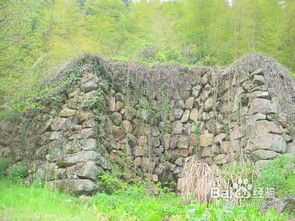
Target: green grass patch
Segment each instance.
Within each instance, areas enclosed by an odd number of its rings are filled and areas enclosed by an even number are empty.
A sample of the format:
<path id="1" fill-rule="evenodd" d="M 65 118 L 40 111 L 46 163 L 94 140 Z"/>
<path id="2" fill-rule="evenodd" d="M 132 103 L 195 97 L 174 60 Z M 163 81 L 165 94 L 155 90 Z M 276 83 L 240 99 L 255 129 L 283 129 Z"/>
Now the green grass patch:
<path id="1" fill-rule="evenodd" d="M 21 185 L 15 183 L 9 180 L 5 180 L 1 179 L 0 182 L 0 217 L 6 220 L 81 220 L 85 218 L 84 220 L 97 220 L 95 214 L 90 211 L 89 212 L 90 208 L 84 207 L 82 202 L 76 198 L 63 194 L 52 192 L 44 188 L 38 187 L 25 187 Z"/>
<path id="2" fill-rule="evenodd" d="M 4 179 L 0 179 L 0 219 L 9 220 L 107 220 L 116 221 L 120 220 L 135 221 L 139 220 L 148 221 L 158 221 L 165 220 L 178 221 L 187 220 L 191 221 L 202 220 L 242 220 L 287 220 L 287 215 L 279 215 L 273 211 L 269 212 L 265 215 L 261 215 L 258 208 L 250 205 L 246 206 L 226 206 L 226 204 L 219 202 L 209 205 L 200 205 L 196 203 L 189 204 L 185 203 L 173 193 L 164 191 L 160 192 L 158 196 L 148 195 L 142 185 L 135 185 L 117 193 L 112 194 L 100 193 L 95 195 L 92 199 L 87 201 L 56 192 L 50 191 L 44 188 L 35 186 L 27 187 L 9 180 Z"/>
<path id="3" fill-rule="evenodd" d="M 261 187 L 268 188 L 275 188 L 276 191 L 278 196 L 291 195 L 295 196 L 295 190 L 294 186 L 295 180 L 295 156 L 290 154 L 286 154 L 279 157 L 273 160 L 264 167 L 260 173 L 256 182 L 256 185 Z"/>

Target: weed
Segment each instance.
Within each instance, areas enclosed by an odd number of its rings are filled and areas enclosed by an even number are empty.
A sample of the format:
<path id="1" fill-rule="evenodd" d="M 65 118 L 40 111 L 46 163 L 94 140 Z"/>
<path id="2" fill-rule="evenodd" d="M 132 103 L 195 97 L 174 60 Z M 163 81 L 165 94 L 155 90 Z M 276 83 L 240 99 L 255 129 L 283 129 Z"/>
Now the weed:
<path id="1" fill-rule="evenodd" d="M 223 176 L 225 180 L 229 183 L 236 183 L 239 178 L 243 178 L 249 180 L 251 184 L 252 183 L 253 183 L 257 177 L 257 172 L 254 167 L 253 163 L 249 163 L 243 164 L 239 163 L 235 165 L 225 165 L 223 169 Z"/>
<path id="2" fill-rule="evenodd" d="M 8 168 L 7 173 L 8 173 L 8 177 L 12 180 L 16 182 L 22 182 L 22 181 L 27 175 L 27 170 L 23 164 L 17 163 L 19 164 L 15 164 Z"/>
<path id="3" fill-rule="evenodd" d="M 8 161 L 5 159 L 0 157 L 0 178 L 3 177 L 6 170 L 8 166 Z"/>
<path id="4" fill-rule="evenodd" d="M 178 196 L 174 193 L 165 191 L 157 197 L 145 194 L 146 188 L 145 183 L 139 182 L 134 185 L 130 186 L 123 191 L 113 194 L 99 193 L 93 196 L 91 200 L 86 201 L 56 192 L 52 192 L 45 188 L 35 187 L 25 187 L 8 180 L 2 179 L 0 182 L 0 217 L 6 220 L 90 220 L 108 220 L 112 221 L 119 220 L 133 221 L 138 220 L 147 221 L 151 221 L 173 220 L 177 221 L 188 220 L 225 220 L 229 221 L 256 220 L 260 221 L 269 220 L 273 220 L 284 221 L 288 219 L 287 214 L 278 214 L 272 210 L 263 215 L 259 213 L 259 208 L 250 205 L 240 206 L 232 206 L 220 201 L 209 205 L 192 203 L 193 204 L 184 204 Z"/>
<path id="5" fill-rule="evenodd" d="M 101 189 L 101 191 L 107 194 L 119 193 L 120 192 L 124 190 L 127 186 L 125 185 L 128 185 L 116 177 L 109 174 L 105 174 L 101 176 L 100 175 L 98 184 Z"/>
<path id="6" fill-rule="evenodd" d="M 106 103 L 107 92 L 109 88 L 109 84 L 108 81 L 104 80 L 102 80 L 99 82 L 99 86 L 96 90 L 94 95 L 87 104 L 85 104 L 83 108 L 85 108 L 91 110 L 94 114 L 95 119 L 99 121 L 103 121 L 104 119 L 104 115 L 105 111 Z"/>
<path id="7" fill-rule="evenodd" d="M 270 220 L 286 221 L 289 217 L 285 214 L 280 215 L 275 211 L 270 211 L 265 214 L 261 214 L 259 211 L 259 208 L 250 205 L 238 206 L 234 206 L 222 201 L 214 203 L 209 206 L 204 205 L 196 205 L 192 207 L 187 210 L 187 217 L 186 215 L 187 220 L 221 220 L 232 221 L 255 220 L 259 221 Z"/>
<path id="8" fill-rule="evenodd" d="M 277 158 L 273 160 L 269 163 L 263 168 L 262 169 L 259 174 L 256 183 L 257 186 L 268 188 L 275 188 L 276 191 L 279 196 L 287 194 L 295 195 L 294 183 L 295 181 L 295 156 L 293 155 L 284 155 L 282 156 Z"/>

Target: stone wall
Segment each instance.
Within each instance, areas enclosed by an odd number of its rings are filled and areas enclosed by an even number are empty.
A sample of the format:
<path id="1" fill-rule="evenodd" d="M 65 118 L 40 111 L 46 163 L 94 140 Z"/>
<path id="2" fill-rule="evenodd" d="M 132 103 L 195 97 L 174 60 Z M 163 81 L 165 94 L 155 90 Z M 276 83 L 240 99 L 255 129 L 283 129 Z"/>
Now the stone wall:
<path id="1" fill-rule="evenodd" d="M 142 100 L 152 103 L 158 99 L 156 95 L 141 98 L 139 93 L 130 95 L 130 91 L 135 90 L 128 84 L 129 90 L 123 90 L 127 87 L 118 76 L 130 75 L 130 66 L 120 63 L 104 63 L 103 68 L 108 75 L 107 88 L 105 78 L 101 73 L 94 73 L 89 66 L 98 64 L 89 62 L 80 63 L 79 70 L 80 76 L 73 86 L 60 92 L 61 103 L 56 103 L 51 100 L 46 103 L 46 108 L 28 111 L 21 116 L 8 118 L 0 127 L 0 156 L 8 158 L 15 164 L 24 163 L 31 172 L 25 180 L 29 183 L 36 179 L 45 179 L 48 185 L 68 193 L 73 193 L 78 195 L 91 194 L 99 190 L 97 183 L 100 175 L 118 170 L 123 172 L 122 178 L 131 179 L 134 175 L 144 177 L 153 181 L 177 181 L 181 185 L 182 169 L 186 159 L 193 155 L 210 165 L 214 164 L 220 166 L 243 160 L 251 160 L 259 167 L 283 153 L 294 153 L 295 149 L 293 128 L 294 124 L 294 86 L 287 73 L 280 65 L 269 59 L 254 55 L 250 55 L 243 58 L 231 67 L 216 69 L 204 67 L 190 68 L 177 67 L 173 69 L 177 77 L 169 76 L 170 68 L 161 68 L 161 84 L 165 84 L 171 77 L 170 85 L 177 84 L 182 81 L 181 87 L 175 87 L 165 95 L 168 99 L 168 113 L 161 115 L 161 105 L 156 114 L 152 115 L 149 106 L 139 105 Z M 144 85 L 150 73 L 143 72 L 143 88 L 148 89 L 150 85 Z M 137 65 L 137 69 L 131 69 L 137 73 L 141 67 Z M 181 93 L 173 93 L 179 89 Z M 153 67 L 151 72 L 157 71 Z M 285 90 L 281 92 L 279 86 Z M 149 95 L 153 93 L 147 90 Z M 157 105 L 162 104 L 158 100 Z"/>

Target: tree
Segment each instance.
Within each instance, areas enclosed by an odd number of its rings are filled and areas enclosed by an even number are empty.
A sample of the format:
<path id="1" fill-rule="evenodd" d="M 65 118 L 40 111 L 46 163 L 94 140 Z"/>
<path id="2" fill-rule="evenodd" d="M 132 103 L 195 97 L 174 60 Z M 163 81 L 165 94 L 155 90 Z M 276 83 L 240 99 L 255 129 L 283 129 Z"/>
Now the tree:
<path id="1" fill-rule="evenodd" d="M 197 61 L 205 64 L 212 65 L 219 63 L 223 64 L 231 60 L 232 55 L 232 50 L 230 46 L 232 37 L 231 29 L 232 25 L 230 19 L 230 9 L 223 0 L 214 0 L 210 1 L 202 0 L 186 0 L 182 9 L 182 15 L 177 25 L 184 45 L 195 45 L 195 54 Z"/>
<path id="2" fill-rule="evenodd" d="M 283 15 L 281 24 L 281 28 L 279 33 L 279 37 L 281 44 L 278 54 L 278 58 L 285 64 L 294 72 L 295 72 L 295 27 L 294 23 L 295 19 L 295 1 L 291 0 L 287 0 L 283 9 Z"/>
<path id="3" fill-rule="evenodd" d="M 34 76 L 31 75 L 30 70 L 34 63 L 36 62 L 37 58 L 35 47 L 35 40 L 34 36 L 35 26 L 35 10 L 39 7 L 39 2 L 35 0 L 29 0 L 24 2 L 13 0 L 7 0 L 0 3 L 0 64 L 0 93 L 3 98 L 6 107 L 15 109 L 16 106 L 12 107 L 9 103 L 14 103 L 22 100 L 25 93 L 20 93 L 20 91 L 29 91 L 31 86 L 35 80 Z"/>
<path id="4" fill-rule="evenodd" d="M 85 10 L 87 17 L 87 26 L 89 30 L 94 36 L 99 45 L 99 51 L 103 54 L 109 56 L 117 56 L 120 50 L 124 45 L 125 41 L 128 40 L 128 29 L 130 25 L 129 20 L 127 16 L 128 12 L 127 8 L 121 0 L 88 0 L 85 5 Z"/>
<path id="5" fill-rule="evenodd" d="M 278 49 L 280 40 L 279 39 L 279 34 L 278 30 L 280 25 L 281 15 L 281 8 L 277 0 L 262 0 L 258 1 L 252 0 L 235 0 L 233 6 L 234 27 L 235 39 L 235 45 L 236 57 L 240 56 L 246 53 L 252 52 L 256 52 L 264 54 L 271 56 L 276 56 Z"/>

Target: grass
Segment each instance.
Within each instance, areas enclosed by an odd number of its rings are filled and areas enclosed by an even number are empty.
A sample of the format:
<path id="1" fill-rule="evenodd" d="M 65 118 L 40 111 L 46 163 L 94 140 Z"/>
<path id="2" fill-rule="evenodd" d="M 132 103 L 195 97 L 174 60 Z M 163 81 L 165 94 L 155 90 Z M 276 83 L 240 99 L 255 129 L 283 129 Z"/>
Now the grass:
<path id="1" fill-rule="evenodd" d="M 278 195 L 281 196 L 290 195 L 295 196 L 295 190 L 294 186 L 295 180 L 295 156 L 292 154 L 287 154 L 279 157 L 273 160 L 262 169 L 261 173 L 260 173 L 256 182 L 258 186 L 266 188 L 275 188 L 277 192 Z"/>
<path id="2" fill-rule="evenodd" d="M 97 220 L 96 215 L 90 211 L 90 208 L 83 207 L 83 203 L 76 198 L 55 192 L 52 192 L 46 189 L 38 187 L 25 187 L 8 180 L 0 180 L 0 217 L 6 220 L 82 220 L 82 216 L 87 220 Z"/>
<path id="3" fill-rule="evenodd" d="M 185 207 L 181 204 L 180 199 L 172 194 L 167 194 L 157 198 L 143 194 L 141 190 L 127 190 L 121 193 L 110 195 L 102 193 L 94 196 L 92 200 L 87 201 L 63 194 L 55 192 L 39 187 L 26 187 L 5 179 L 0 179 L 0 219 L 9 220 L 162 220 L 166 217 L 180 217 L 184 218 L 185 212 Z"/>
<path id="4" fill-rule="evenodd" d="M 29 188 L 6 179 L 0 179 L 0 220 L 89 220 L 134 221 L 138 220 L 149 221 L 158 221 L 163 220 L 178 221 L 187 220 L 191 221 L 204 220 L 226 220 L 230 221 L 239 220 L 243 221 L 248 220 L 287 220 L 287 215 L 279 215 L 273 211 L 263 215 L 259 214 L 259 209 L 254 206 L 227 206 L 221 202 L 214 203 L 209 206 L 194 203 L 188 204 L 183 202 L 173 193 L 168 193 L 160 192 L 158 197 L 151 196 L 146 194 L 142 186 L 136 186 L 125 190 L 121 192 L 109 195 L 104 193 L 97 194 L 90 200 L 82 200 L 78 198 L 55 192 L 52 192 L 44 188 L 33 186 Z"/>

